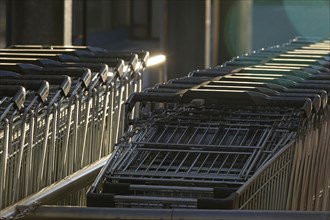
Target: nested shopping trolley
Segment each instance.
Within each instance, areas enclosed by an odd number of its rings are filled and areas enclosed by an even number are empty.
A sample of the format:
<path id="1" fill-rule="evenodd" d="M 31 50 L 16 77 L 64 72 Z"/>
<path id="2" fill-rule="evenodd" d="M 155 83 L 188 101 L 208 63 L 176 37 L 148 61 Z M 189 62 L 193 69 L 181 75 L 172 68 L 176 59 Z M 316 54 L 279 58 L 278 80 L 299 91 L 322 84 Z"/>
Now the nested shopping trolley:
<path id="1" fill-rule="evenodd" d="M 328 132 L 329 52 L 328 40 L 318 43 L 297 40 L 287 45 L 269 50 L 247 55 L 245 60 L 240 58 L 220 67 L 192 72 L 186 77 L 170 81 L 145 90 L 141 93 L 132 95 L 126 105 L 126 134 L 122 137 L 113 154 L 91 187 L 87 197 L 88 206 L 131 208 L 255 209 L 310 210 L 329 210 L 329 136 Z M 140 115 L 133 120 L 130 116 L 130 110 L 138 107 Z"/>
<path id="2" fill-rule="evenodd" d="M 247 180 L 274 155 L 298 136 L 296 131 L 300 126 L 301 120 L 311 106 L 310 99 L 292 99 L 291 101 L 298 101 L 307 111 L 305 112 L 295 108 L 283 110 L 279 108 L 259 108 L 230 107 L 222 109 L 213 108 L 207 109 L 194 107 L 169 110 L 159 116 L 155 115 L 151 120 L 137 126 L 137 131 L 132 131 L 133 137 L 126 137 L 127 142 L 118 145 L 102 174 L 98 183 L 92 187 L 89 196 L 91 206 L 95 202 L 105 206 L 126 207 L 183 208 L 209 208 L 218 201 L 228 208 L 234 200 L 220 198 L 235 195 L 237 189 L 244 186 Z M 102 188 L 105 194 L 94 193 Z M 223 97 L 230 94 L 222 93 Z M 182 97 L 186 101 L 190 98 Z M 212 95 L 217 98 L 217 93 Z"/>
<path id="3" fill-rule="evenodd" d="M 133 53 L 110 53 L 104 50 L 92 48 L 93 53 L 101 52 L 108 56 L 102 60 L 96 56 L 82 58 L 72 55 L 62 55 L 56 53 L 46 52 L 42 49 L 29 53 L 18 53 L 11 49 L 0 52 L 3 58 L 0 65 L 1 84 L 11 85 L 2 88 L 1 135 L 0 145 L 1 175 L 1 209 L 67 176 L 89 164 L 111 153 L 112 149 L 107 147 L 113 145 L 121 134 L 120 119 L 123 110 L 122 106 L 130 93 L 139 91 L 141 84 L 141 75 L 145 67 L 145 63 L 148 56 L 148 52 L 141 52 L 139 57 Z M 90 50 L 90 48 L 75 48 L 76 55 Z M 13 186 L 16 190 L 11 190 Z"/>

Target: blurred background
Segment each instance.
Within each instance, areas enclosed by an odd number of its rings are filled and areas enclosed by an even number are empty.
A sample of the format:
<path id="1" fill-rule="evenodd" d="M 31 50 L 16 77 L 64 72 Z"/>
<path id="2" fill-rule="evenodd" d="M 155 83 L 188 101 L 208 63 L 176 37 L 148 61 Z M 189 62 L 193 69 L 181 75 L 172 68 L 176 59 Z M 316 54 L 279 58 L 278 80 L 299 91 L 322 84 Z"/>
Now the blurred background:
<path id="1" fill-rule="evenodd" d="M 297 36 L 305 36 L 328 37 L 330 33 L 330 0 L 324 0 L 164 0 L 0 0 L 0 49 L 13 44 L 38 44 L 51 45 L 55 44 L 74 45 L 87 45 L 100 47 L 112 50 L 149 50 L 152 57 L 161 57 L 160 64 L 149 68 L 144 80 L 144 87 L 185 75 L 192 69 L 199 69 L 220 64 L 238 55 L 285 42 Z M 166 55 L 166 62 L 162 62 L 165 57 L 156 55 Z"/>

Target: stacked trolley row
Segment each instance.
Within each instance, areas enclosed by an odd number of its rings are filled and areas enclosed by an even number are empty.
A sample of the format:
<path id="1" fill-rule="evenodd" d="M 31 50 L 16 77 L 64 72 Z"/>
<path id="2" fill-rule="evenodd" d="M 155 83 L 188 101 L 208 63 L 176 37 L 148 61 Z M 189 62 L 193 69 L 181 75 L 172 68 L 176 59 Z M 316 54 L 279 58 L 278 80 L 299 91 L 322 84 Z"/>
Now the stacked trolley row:
<path id="1" fill-rule="evenodd" d="M 0 209 L 10 205 L 27 196 L 39 191 L 46 186 L 64 178 L 91 163 L 111 153 L 113 145 L 122 134 L 123 128 L 120 121 L 124 110 L 123 106 L 130 93 L 141 91 L 141 75 L 144 70 L 148 53 L 144 52 L 133 53 L 129 52 L 110 52 L 98 48 L 84 47 L 70 47 L 54 46 L 50 47 L 34 46 L 14 46 L 9 49 L 1 49 L 0 78 L 1 89 L 0 136 Z"/>
<path id="2" fill-rule="evenodd" d="M 90 189 L 87 198 L 87 206 L 95 207 L 138 208 L 231 209 L 326 210 L 330 211 L 330 141 L 328 99 L 330 88 L 330 41 L 298 38 L 287 44 L 263 50 L 235 58 L 219 67 L 191 72 L 187 77 L 171 80 L 130 96 L 126 104 L 126 132 L 117 145 L 112 155 Z M 133 109 L 138 109 L 140 114 L 136 117 L 130 117 Z"/>

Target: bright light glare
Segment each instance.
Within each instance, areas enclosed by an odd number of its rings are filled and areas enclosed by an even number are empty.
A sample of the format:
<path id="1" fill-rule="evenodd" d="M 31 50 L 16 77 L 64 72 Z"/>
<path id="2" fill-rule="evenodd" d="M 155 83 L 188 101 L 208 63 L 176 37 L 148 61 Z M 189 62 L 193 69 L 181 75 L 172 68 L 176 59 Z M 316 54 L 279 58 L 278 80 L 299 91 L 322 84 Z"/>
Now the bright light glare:
<path id="1" fill-rule="evenodd" d="M 147 67 L 157 65 L 162 63 L 166 61 L 166 56 L 161 54 L 159 55 L 153 56 L 148 59 L 147 62 Z"/>

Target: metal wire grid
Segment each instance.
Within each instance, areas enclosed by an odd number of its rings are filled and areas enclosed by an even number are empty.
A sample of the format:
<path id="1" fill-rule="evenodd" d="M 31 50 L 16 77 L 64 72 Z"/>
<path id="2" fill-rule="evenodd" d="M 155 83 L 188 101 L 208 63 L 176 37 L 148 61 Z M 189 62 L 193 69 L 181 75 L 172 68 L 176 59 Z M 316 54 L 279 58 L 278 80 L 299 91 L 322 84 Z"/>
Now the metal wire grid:
<path id="1" fill-rule="evenodd" d="M 330 173 L 329 169 L 330 161 L 328 157 L 329 153 L 329 128 L 328 130 L 329 120 L 324 122 L 322 127 L 306 134 L 304 138 L 298 142 L 295 150 L 293 170 L 291 178 L 290 190 L 290 199 L 288 203 L 288 209 L 311 210 L 329 210 L 330 198 L 329 199 Z"/>
<path id="2" fill-rule="evenodd" d="M 29 114 L 25 115 L 21 118 L 16 117 L 17 121 L 10 120 L 7 128 L 9 134 L 6 145 L 3 149 L 1 157 L 2 164 L 7 162 L 8 166 L 2 166 L 2 176 L 4 180 L 3 185 L 3 198 L 8 197 L 5 201 L 10 202 L 16 201 L 20 189 L 27 191 L 29 187 L 26 187 L 24 179 L 31 178 L 29 171 L 33 170 L 41 173 L 37 176 L 43 176 L 43 169 L 45 165 L 45 154 L 43 153 L 47 148 L 47 141 L 43 141 L 42 137 L 50 133 L 49 138 L 53 138 L 51 142 L 51 147 L 55 146 L 54 138 L 57 130 L 52 122 L 55 122 L 54 117 L 58 116 L 56 112 L 57 108 L 50 110 L 52 107 L 50 105 L 46 114 L 42 123 L 39 119 L 40 130 L 38 143 L 43 150 L 39 154 L 40 157 L 37 157 L 36 160 L 28 160 L 31 163 L 38 161 L 38 166 L 33 166 L 32 169 L 27 169 L 27 173 L 26 177 L 24 168 L 27 161 L 25 160 L 26 154 L 30 154 L 33 141 L 33 136 L 38 134 L 32 132 L 34 128 L 33 124 L 34 121 Z M 19 187 L 18 184 L 22 187 L 14 191 L 9 190 L 9 187 Z M 54 151 L 52 151 L 51 157 L 54 157 Z M 25 134 L 29 134 L 28 138 Z M 53 164 L 49 166 L 53 168 Z M 50 111 L 53 114 L 48 114 Z M 38 185 L 44 183 L 38 183 Z M 27 143 L 31 142 L 31 144 Z"/>
<path id="3" fill-rule="evenodd" d="M 328 210 L 330 202 L 329 195 L 329 168 L 330 162 L 327 155 L 329 155 L 329 132 L 327 128 L 329 120 L 325 120 L 323 126 L 316 129 L 311 129 L 295 141 L 285 146 L 275 158 L 271 158 L 263 168 L 248 180 L 247 183 L 238 190 L 238 198 L 236 202 L 236 208 L 245 209 L 267 209 L 290 210 Z"/>
<path id="4" fill-rule="evenodd" d="M 60 179 L 106 154 L 110 153 L 112 149 L 107 148 L 107 141 L 112 145 L 116 142 L 112 136 L 121 134 L 117 130 L 120 113 L 118 105 L 123 104 L 125 98 L 123 95 L 125 88 L 131 88 L 122 84 L 122 79 L 109 77 L 108 82 L 104 85 L 97 86 L 84 93 L 77 94 L 69 99 L 61 99 L 55 103 L 46 111 L 35 112 L 31 111 L 29 115 L 25 120 L 15 124 L 11 123 L 2 130 L 6 138 L 2 138 L 5 146 L 1 153 L 3 166 L 2 173 L 3 179 L 1 188 L 3 193 L 2 207 L 10 204 Z M 17 186 L 17 190 L 11 192 L 8 188 L 13 185 Z M 21 163 L 17 163 L 17 154 L 21 154 Z M 19 149 L 14 145 L 20 143 L 23 147 Z M 127 81 L 133 86 L 135 81 Z M 126 68 L 128 73 L 132 74 L 130 69 Z M 136 69 L 141 72 L 144 69 Z M 21 130 L 24 125 L 25 131 Z M 132 91 L 125 91 L 128 94 Z M 18 150 L 11 152 L 12 149 Z M 24 136 L 21 134 L 29 134 Z M 16 169 L 20 169 L 19 173 Z"/>
<path id="5" fill-rule="evenodd" d="M 63 136 L 67 120 L 67 109 L 68 105 L 66 105 L 62 102 L 60 107 L 55 108 L 40 115 L 36 115 L 35 120 L 30 120 L 31 124 L 27 128 L 26 133 L 32 132 L 27 129 L 33 128 L 35 132 L 30 133 L 29 140 L 24 140 L 26 144 L 19 150 L 15 144 L 20 142 L 14 141 L 10 144 L 8 149 L 16 149 L 16 152 L 7 152 L 8 158 L 3 159 L 13 166 L 8 166 L 8 170 L 3 172 L 8 175 L 4 179 L 8 181 L 7 187 L 14 185 L 15 187 L 19 181 L 20 186 L 13 192 L 6 190 L 15 201 L 15 194 L 20 190 L 17 189 L 25 189 L 27 191 L 33 192 L 58 179 L 55 169 L 64 172 L 66 170 L 56 169 L 55 165 L 59 165 L 63 163 L 60 159 L 60 153 L 55 150 L 61 151 L 63 142 Z M 18 163 L 16 156 L 19 152 L 24 154 L 29 152 L 31 158 L 27 158 L 32 164 L 26 171 L 20 167 L 26 163 L 23 159 L 22 163 Z M 24 174 L 26 172 L 25 181 L 23 181 L 24 178 L 20 177 L 19 173 Z M 18 126 L 12 126 L 20 131 L 21 125 L 19 122 Z M 18 137 L 19 140 L 21 134 L 19 133 L 16 135 L 12 135 L 13 138 Z M 17 173 L 16 169 L 22 169 L 21 172 Z M 30 145 L 29 151 L 24 150 Z M 34 128 L 32 124 L 35 121 L 36 126 Z M 18 175 L 14 180 L 12 175 Z M 10 132 L 16 133 L 14 128 Z M 25 159 L 26 155 L 20 157 Z M 64 178 L 62 174 L 60 178 Z M 37 141 L 33 143 L 35 139 Z M 47 182 L 43 181 L 47 180 Z"/>
<path id="6" fill-rule="evenodd" d="M 296 143 L 293 141 L 284 146 L 279 156 L 276 157 L 267 162 L 267 164 L 246 182 L 238 191 L 238 197 L 236 200 L 235 208 L 244 209 L 255 209 L 266 210 L 270 209 L 281 210 L 285 210 L 286 208 L 287 200 L 289 192 L 289 187 L 288 182 L 290 181 L 291 171 L 291 167 L 294 162 L 294 150 Z"/>
<path id="7" fill-rule="evenodd" d="M 239 192 L 240 208 L 259 209 L 285 209 L 288 202 L 289 187 L 288 182 L 290 182 L 292 164 L 296 161 L 293 156 L 295 149 L 296 143 L 291 141 L 295 138 L 289 137 L 280 150 L 279 156 L 268 161 L 260 170 L 246 182 L 241 182 L 241 189 L 245 194 Z M 193 190 L 186 194 L 183 189 L 175 188 L 176 195 L 161 190 L 154 192 L 151 185 L 141 186 L 141 179 L 136 178 L 134 175 L 127 179 L 116 178 L 116 172 L 109 175 L 109 181 L 117 182 L 121 180 L 127 181 L 134 185 L 134 180 L 138 180 L 140 185 L 131 187 L 132 195 L 129 196 L 115 195 L 114 200 L 117 207 L 138 207 L 187 208 L 196 208 L 197 206 L 199 193 L 193 194 Z M 154 155 L 160 156 L 162 149 L 157 152 L 148 151 L 149 156 L 148 160 L 153 162 L 157 160 Z M 158 184 L 165 185 L 174 184 L 166 181 L 166 176 L 162 175 Z M 148 164 L 143 169 L 152 173 L 154 168 Z M 185 176 L 179 173 L 180 177 L 178 180 L 181 184 Z M 200 182 L 195 182 L 195 184 L 205 184 L 205 178 Z M 117 169 L 122 161 L 112 166 Z M 149 184 L 155 183 L 148 179 L 144 181 Z M 180 165 L 184 165 L 185 160 L 179 160 Z M 143 164 L 141 163 L 135 168 L 141 168 Z M 175 171 L 179 171 L 178 167 L 174 167 Z M 170 166 L 166 166 L 166 169 L 171 170 Z M 156 173 L 152 178 L 158 178 Z M 170 151 L 166 153 L 178 154 Z M 150 194 L 148 186 L 152 188 Z M 212 186 L 216 185 L 216 181 L 211 185 Z M 196 198 L 190 198 L 191 194 Z M 208 197 L 212 196 L 209 191 Z M 194 183 L 191 180 L 188 184 Z M 135 154 L 131 157 L 137 157 Z M 165 161 L 160 158 L 159 161 Z M 134 154 L 130 152 L 126 154 Z M 128 165 L 124 168 L 127 169 Z M 212 156 L 216 157 L 217 155 Z"/>

